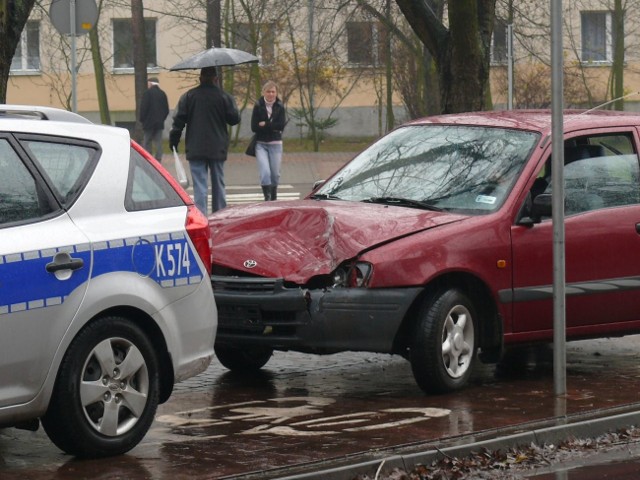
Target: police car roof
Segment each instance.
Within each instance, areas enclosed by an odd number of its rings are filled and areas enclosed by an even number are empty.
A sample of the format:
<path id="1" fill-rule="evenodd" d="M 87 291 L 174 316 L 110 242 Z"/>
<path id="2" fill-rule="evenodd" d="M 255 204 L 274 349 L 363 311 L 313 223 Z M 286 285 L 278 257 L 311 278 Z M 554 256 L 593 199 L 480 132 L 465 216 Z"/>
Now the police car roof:
<path id="1" fill-rule="evenodd" d="M 22 105 L 14 105 L 0 104 L 0 119 L 5 118 L 14 118 L 41 120 L 48 120 L 78 123 L 92 123 L 87 119 L 76 113 L 61 109 L 49 107 Z"/>

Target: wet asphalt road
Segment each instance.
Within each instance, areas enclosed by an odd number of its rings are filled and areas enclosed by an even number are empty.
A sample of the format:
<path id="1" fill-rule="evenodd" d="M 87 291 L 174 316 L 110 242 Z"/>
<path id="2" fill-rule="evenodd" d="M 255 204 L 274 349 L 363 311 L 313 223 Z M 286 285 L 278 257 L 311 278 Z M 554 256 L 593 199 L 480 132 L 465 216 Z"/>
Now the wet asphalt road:
<path id="1" fill-rule="evenodd" d="M 416 387 L 408 363 L 402 358 L 383 355 L 347 353 L 328 356 L 318 356 L 293 353 L 276 353 L 260 375 L 244 377 L 231 374 L 215 360 L 206 372 L 179 385 L 170 400 L 160 408 L 151 430 L 140 445 L 126 455 L 110 459 L 79 461 L 63 454 L 50 443 L 42 431 L 0 430 L 0 479 L 99 479 L 276 478 L 347 462 L 356 462 L 376 456 L 391 455 L 401 447 L 405 451 L 417 451 L 506 434 L 554 423 L 557 418 L 608 414 L 636 409 L 640 384 L 639 335 L 612 340 L 599 340 L 568 343 L 567 398 L 560 401 L 553 396 L 553 371 L 549 362 L 550 352 L 510 359 L 511 372 L 484 366 L 476 371 L 470 388 L 458 393 L 439 396 L 426 396 Z"/>

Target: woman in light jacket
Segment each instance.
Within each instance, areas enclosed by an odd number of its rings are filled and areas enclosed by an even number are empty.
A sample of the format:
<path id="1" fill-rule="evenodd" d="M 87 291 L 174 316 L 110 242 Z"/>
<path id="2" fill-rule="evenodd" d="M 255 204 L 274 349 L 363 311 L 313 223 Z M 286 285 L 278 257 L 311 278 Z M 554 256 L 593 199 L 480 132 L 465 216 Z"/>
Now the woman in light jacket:
<path id="1" fill-rule="evenodd" d="M 283 149 L 282 134 L 286 124 L 286 114 L 284 105 L 277 95 L 277 84 L 272 81 L 267 81 L 262 88 L 262 97 L 258 100 L 253 109 L 251 123 L 251 129 L 256 135 L 256 146 L 255 153 L 260 179 L 265 201 L 277 199 L 277 188 L 279 183 Z"/>

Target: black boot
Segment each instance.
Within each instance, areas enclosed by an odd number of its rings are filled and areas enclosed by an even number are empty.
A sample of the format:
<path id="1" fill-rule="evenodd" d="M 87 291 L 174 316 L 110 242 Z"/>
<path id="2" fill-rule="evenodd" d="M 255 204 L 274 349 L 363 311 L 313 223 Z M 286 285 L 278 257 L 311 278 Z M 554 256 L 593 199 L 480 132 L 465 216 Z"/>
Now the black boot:
<path id="1" fill-rule="evenodd" d="M 273 185 L 269 187 L 271 188 L 270 192 L 270 200 L 277 200 L 277 185 Z"/>
<path id="2" fill-rule="evenodd" d="M 264 196 L 264 200 L 267 201 L 271 200 L 272 198 L 272 186 L 270 185 L 262 185 L 262 188 Z"/>

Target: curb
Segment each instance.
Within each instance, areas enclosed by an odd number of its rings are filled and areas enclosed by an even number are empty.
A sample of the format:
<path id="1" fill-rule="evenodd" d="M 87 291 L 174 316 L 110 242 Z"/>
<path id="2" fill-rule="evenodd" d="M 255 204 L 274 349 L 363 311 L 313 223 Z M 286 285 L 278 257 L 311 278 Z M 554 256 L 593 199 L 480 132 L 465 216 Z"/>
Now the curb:
<path id="1" fill-rule="evenodd" d="M 563 424 L 531 429 L 526 431 L 490 439 L 435 449 L 431 449 L 420 452 L 383 456 L 374 459 L 352 464 L 317 470 L 286 476 L 278 476 L 260 477 L 282 480 L 350 480 L 359 475 L 367 475 L 374 479 L 378 473 L 389 473 L 395 468 L 411 471 L 416 465 L 428 465 L 444 456 L 457 457 L 463 457 L 483 449 L 494 451 L 534 444 L 541 446 L 558 443 L 573 438 L 589 438 L 631 426 L 640 424 L 640 410 L 605 417 L 589 419 Z M 478 433 L 473 433 L 455 441 L 462 442 L 478 437 Z M 560 422 L 568 421 L 567 417 L 556 420 Z M 633 408 L 640 408 L 640 404 L 635 404 Z M 368 452 L 374 457 L 376 452 Z M 512 428 L 517 429 L 518 425 Z"/>

